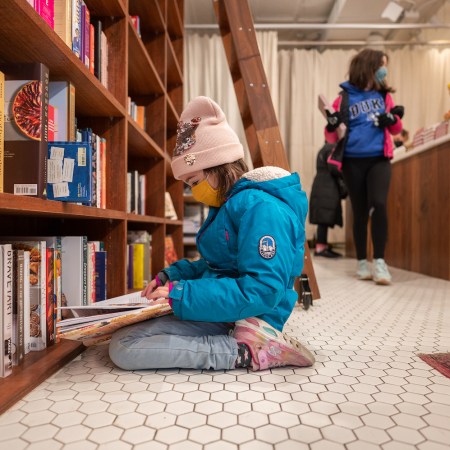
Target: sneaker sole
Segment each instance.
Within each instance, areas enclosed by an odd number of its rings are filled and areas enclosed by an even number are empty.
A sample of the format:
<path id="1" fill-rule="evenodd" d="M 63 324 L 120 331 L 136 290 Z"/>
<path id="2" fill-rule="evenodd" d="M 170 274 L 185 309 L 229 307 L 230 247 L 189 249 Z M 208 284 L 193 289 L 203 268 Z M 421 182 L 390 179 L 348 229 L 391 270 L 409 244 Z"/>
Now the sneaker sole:
<path id="1" fill-rule="evenodd" d="M 387 279 L 375 279 L 374 277 L 373 281 L 378 285 L 390 285 L 391 283 L 391 281 Z"/>
<path id="2" fill-rule="evenodd" d="M 297 340 L 285 334 L 280 332 L 272 327 L 268 323 L 267 326 L 276 333 L 276 337 L 272 334 L 266 331 L 263 326 L 261 327 L 257 326 L 250 322 L 244 319 L 239 322 L 236 328 L 239 327 L 245 329 L 245 328 L 250 329 L 261 334 L 266 338 L 272 340 L 284 341 L 285 345 L 289 348 L 294 350 L 300 354 L 307 363 L 302 362 L 300 367 L 305 367 L 313 365 L 315 362 L 315 358 L 313 354 Z"/>
<path id="3" fill-rule="evenodd" d="M 372 275 L 360 276 L 357 275 L 357 279 L 360 280 L 364 281 L 371 280 L 373 279 Z"/>

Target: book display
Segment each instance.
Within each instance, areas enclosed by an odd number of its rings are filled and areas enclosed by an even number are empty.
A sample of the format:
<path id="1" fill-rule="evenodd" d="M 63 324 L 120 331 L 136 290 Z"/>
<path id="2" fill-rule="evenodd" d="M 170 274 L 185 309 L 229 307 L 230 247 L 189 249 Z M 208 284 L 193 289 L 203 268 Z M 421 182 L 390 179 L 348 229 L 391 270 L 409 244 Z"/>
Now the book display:
<path id="1" fill-rule="evenodd" d="M 12 261 L 3 257 L 1 278 L 4 282 L 9 276 L 6 270 L 10 263 L 19 276 L 13 283 L 12 299 L 20 301 L 13 309 L 19 329 L 10 331 L 4 300 L 12 298 L 5 283 L 0 296 L 0 335 L 18 341 L 20 355 L 3 354 L 2 367 L 5 377 L 0 379 L 0 414 L 85 348 L 81 341 L 65 339 L 59 332 L 59 304 L 84 305 L 86 296 L 94 302 L 127 294 L 127 237 L 132 231 L 148 232 L 150 262 L 144 266 L 143 277 L 152 278 L 165 264 L 166 237 L 170 236 L 174 253 L 183 258 L 183 185 L 172 177 L 170 160 L 176 139 L 177 123 L 183 107 L 183 0 L 60 0 L 48 19 L 41 16 L 27 0 L 1 0 L 0 5 L 0 76 L 0 93 L 4 92 L 5 130 L 0 133 L 1 167 L 5 176 L 4 190 L 0 192 L 0 239 L 3 253 L 8 251 L 8 237 L 19 236 L 22 241 L 40 245 L 40 260 L 36 261 L 32 246 L 21 248 L 11 241 Z M 139 173 L 139 214 L 127 211 L 127 173 Z M 80 266 L 80 250 L 67 250 L 68 239 L 101 243 L 101 247 L 88 246 L 87 279 Z M 19 137 L 21 147 L 29 146 L 29 154 L 7 161 L 7 154 L 19 147 L 8 144 Z M 165 217 L 166 192 L 170 194 L 177 219 Z M 62 248 L 44 252 L 44 246 L 52 248 L 44 238 L 61 237 Z M 96 140 L 79 139 L 75 130 L 89 130 Z M 83 277 L 83 285 L 76 290 L 64 280 Z M 137 121 L 128 112 L 130 102 L 134 102 L 139 112 Z M 33 304 L 41 309 L 36 322 L 30 312 Z M 39 326 L 37 338 L 30 332 Z M 83 182 L 86 187 L 85 192 L 80 191 Z M 49 139 L 49 126 L 54 140 Z M 19 364 L 10 363 L 10 357 Z"/>

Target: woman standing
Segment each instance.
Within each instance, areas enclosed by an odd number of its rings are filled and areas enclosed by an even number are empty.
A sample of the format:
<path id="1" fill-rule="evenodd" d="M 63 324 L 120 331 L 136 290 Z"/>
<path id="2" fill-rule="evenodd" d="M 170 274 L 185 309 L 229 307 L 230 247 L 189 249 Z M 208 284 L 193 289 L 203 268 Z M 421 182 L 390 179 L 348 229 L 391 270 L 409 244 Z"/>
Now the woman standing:
<path id="1" fill-rule="evenodd" d="M 391 276 L 384 259 L 384 255 L 387 238 L 387 210 L 386 206 L 391 174 L 390 160 L 393 155 L 393 145 L 390 135 L 399 134 L 402 128 L 403 107 L 395 107 L 390 93 L 395 92 L 386 82 L 388 59 L 387 55 L 379 50 L 365 49 L 352 58 L 349 70 L 349 80 L 339 85 L 343 90 L 333 104 L 334 113 L 328 115 L 325 135 L 328 142 L 335 143 L 338 139 L 336 129 L 342 122 L 348 127 L 344 142 L 343 176 L 348 189 L 353 211 L 353 234 L 358 261 L 357 278 L 364 280 L 372 279 L 378 284 L 390 284 Z M 374 257 L 373 272 L 369 270 L 366 253 L 367 243 L 367 228 L 369 216 L 371 217 L 371 229 Z"/>

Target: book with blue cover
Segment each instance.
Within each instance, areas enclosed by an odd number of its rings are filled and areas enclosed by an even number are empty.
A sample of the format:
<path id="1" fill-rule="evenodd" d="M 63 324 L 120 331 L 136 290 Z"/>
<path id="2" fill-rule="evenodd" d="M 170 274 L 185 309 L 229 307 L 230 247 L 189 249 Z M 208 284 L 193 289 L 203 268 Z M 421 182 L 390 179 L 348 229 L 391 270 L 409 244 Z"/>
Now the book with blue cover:
<path id="1" fill-rule="evenodd" d="M 47 190 L 47 198 L 51 200 L 55 200 L 80 203 L 89 205 L 92 201 L 92 148 L 89 142 L 69 142 L 55 141 L 48 144 Z"/>

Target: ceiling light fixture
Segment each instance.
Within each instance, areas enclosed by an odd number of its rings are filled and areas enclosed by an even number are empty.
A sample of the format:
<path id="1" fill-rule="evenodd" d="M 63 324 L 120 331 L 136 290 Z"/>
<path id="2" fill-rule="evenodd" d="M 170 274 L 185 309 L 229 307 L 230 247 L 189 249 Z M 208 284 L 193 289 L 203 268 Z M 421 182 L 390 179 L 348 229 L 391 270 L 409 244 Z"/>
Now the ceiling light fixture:
<path id="1" fill-rule="evenodd" d="M 404 11 L 404 8 L 400 6 L 400 5 L 393 1 L 390 1 L 382 13 L 380 17 L 391 20 L 392 22 L 396 22 Z"/>

